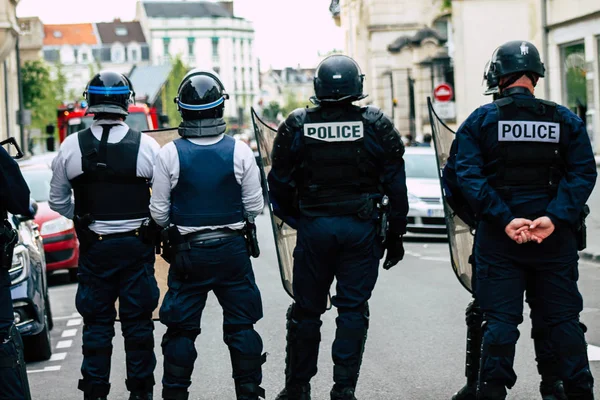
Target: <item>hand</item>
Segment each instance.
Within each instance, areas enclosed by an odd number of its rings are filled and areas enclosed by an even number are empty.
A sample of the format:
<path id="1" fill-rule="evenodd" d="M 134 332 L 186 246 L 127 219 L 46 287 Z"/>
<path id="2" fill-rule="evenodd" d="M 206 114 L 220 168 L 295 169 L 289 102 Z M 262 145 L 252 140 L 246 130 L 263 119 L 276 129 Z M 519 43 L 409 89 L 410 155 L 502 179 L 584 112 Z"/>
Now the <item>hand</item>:
<path id="1" fill-rule="evenodd" d="M 535 241 L 539 244 L 540 243 L 551 235 L 555 231 L 555 226 L 550 218 L 546 216 L 538 218 L 531 223 L 528 229 L 531 239 Z"/>
<path id="2" fill-rule="evenodd" d="M 520 244 L 530 241 L 531 237 L 528 230 L 531 225 L 533 221 L 523 218 L 514 218 L 505 228 L 505 232 L 510 239 Z"/>
<path id="3" fill-rule="evenodd" d="M 402 236 L 398 236 L 393 237 L 393 236 L 388 237 L 388 239 L 385 245 L 387 252 L 384 264 L 384 269 L 388 270 L 397 264 L 403 259 L 405 253 L 403 245 L 403 241 Z"/>

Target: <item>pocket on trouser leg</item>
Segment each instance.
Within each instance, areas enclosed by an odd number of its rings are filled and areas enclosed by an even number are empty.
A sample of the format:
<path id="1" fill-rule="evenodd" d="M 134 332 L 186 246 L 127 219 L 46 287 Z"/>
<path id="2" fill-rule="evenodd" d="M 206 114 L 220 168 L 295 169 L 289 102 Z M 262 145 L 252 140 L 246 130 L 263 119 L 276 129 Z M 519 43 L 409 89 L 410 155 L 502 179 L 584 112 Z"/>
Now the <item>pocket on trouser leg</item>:
<path id="1" fill-rule="evenodd" d="M 96 285 L 95 280 L 92 276 L 86 274 L 78 273 L 78 286 L 76 296 L 76 309 L 83 318 L 85 322 L 89 322 L 95 319 L 96 310 L 95 306 L 98 300 Z"/>
<path id="2" fill-rule="evenodd" d="M 154 265 L 148 263 L 145 267 L 145 272 L 142 278 L 141 284 L 143 285 L 142 292 L 146 294 L 146 295 L 142 297 L 141 303 L 144 310 L 150 314 L 157 308 L 160 295 L 160 293 L 155 275 Z"/>
<path id="3" fill-rule="evenodd" d="M 182 315 L 181 310 L 181 306 L 178 299 L 180 291 L 182 287 L 182 282 L 176 279 L 174 274 L 170 272 L 168 279 L 168 289 L 162 302 L 159 312 L 159 318 L 161 323 L 168 326 L 181 322 Z"/>

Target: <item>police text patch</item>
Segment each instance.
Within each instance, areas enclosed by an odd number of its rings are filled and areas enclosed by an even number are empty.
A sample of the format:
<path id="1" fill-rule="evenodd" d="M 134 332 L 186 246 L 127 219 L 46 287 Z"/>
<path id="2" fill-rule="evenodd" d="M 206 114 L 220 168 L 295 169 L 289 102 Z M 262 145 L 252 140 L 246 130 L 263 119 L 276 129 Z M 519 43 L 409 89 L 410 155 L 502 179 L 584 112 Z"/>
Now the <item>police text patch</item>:
<path id="1" fill-rule="evenodd" d="M 516 141 L 533 142 L 558 143 L 560 138 L 560 124 L 552 122 L 530 121 L 498 121 L 498 141 Z"/>
<path id="2" fill-rule="evenodd" d="M 364 136 L 363 123 L 359 121 L 347 121 L 349 122 L 329 123 L 310 123 L 304 125 L 304 133 L 305 137 L 313 138 L 313 139 L 330 142 L 336 142 L 355 141 L 363 138 Z"/>

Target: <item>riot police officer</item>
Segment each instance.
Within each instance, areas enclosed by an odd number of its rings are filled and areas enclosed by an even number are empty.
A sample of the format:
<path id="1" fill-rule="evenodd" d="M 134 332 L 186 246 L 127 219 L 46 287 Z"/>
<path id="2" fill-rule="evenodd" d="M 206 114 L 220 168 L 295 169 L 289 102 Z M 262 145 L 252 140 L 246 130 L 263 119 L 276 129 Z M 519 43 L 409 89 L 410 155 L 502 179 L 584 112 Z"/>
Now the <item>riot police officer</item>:
<path id="1" fill-rule="evenodd" d="M 543 349 L 549 357 L 546 371 L 559 379 L 568 399 L 593 399 L 593 380 L 588 363 L 583 325 L 579 321 L 579 314 L 583 308 L 581 295 L 577 286 L 578 230 L 584 205 L 594 186 L 597 174 L 590 142 L 583 122 L 566 108 L 534 97 L 533 92 L 539 78 L 544 77 L 545 68 L 534 45 L 525 41 L 512 41 L 501 46 L 494 52 L 490 66 L 491 86 L 499 86 L 501 98 L 476 110 L 457 131 L 456 172 L 460 189 L 479 220 L 474 249 L 476 272 L 476 296 L 483 312 L 483 338 L 477 395 L 478 399 L 504 399 L 516 380 L 513 364 L 516 344 L 519 334 L 517 327 L 522 321 L 524 290 L 531 285 L 535 290 L 535 300 L 530 302 L 535 337 L 546 340 L 550 347 Z"/>
<path id="2" fill-rule="evenodd" d="M 176 102 L 183 120 L 178 129 L 181 138 L 165 145 L 160 151 L 154 172 L 153 193 L 150 209 L 155 222 L 166 228 L 164 241 L 170 265 L 168 284 L 169 288 L 160 310 L 160 321 L 168 327 L 162 341 L 164 359 L 163 398 L 171 400 L 186 400 L 197 353 L 193 342 L 200 333 L 201 318 L 208 294 L 212 289 L 223 309 L 223 338 L 230 351 L 237 400 L 256 400 L 264 395 L 264 390 L 259 386 L 262 380 L 262 368 L 266 355 L 262 355 L 263 344 L 260 335 L 254 330 L 254 324 L 262 318 L 262 303 L 249 256 L 258 256 L 245 219 L 250 220 L 261 212 L 264 206 L 260 177 L 253 153 L 248 145 L 225 134 L 224 103 L 228 96 L 219 77 L 215 72 L 196 69 L 189 72 L 179 86 Z"/>
<path id="3" fill-rule="evenodd" d="M 387 248 L 387 255 L 384 268 L 388 269 L 397 264 L 404 256 L 402 236 L 406 231 L 408 205 L 402 141 L 391 120 L 374 106 L 358 107 L 352 103 L 363 98 L 363 76 L 356 61 L 344 55 L 333 55 L 322 61 L 317 69 L 314 81 L 315 96 L 311 99 L 318 107 L 294 110 L 279 127 L 272 154 L 273 164 L 268 178 L 272 199 L 277 203 L 284 218 L 293 219 L 298 231 L 294 259 L 293 291 L 295 300 L 287 312 L 286 383 L 277 400 L 310 399 L 310 381 L 317 371 L 321 318 L 326 309 L 329 289 L 335 276 L 337 283 L 336 295 L 331 301 L 338 311 L 336 336 L 333 344 L 334 384 L 330 399 L 354 399 L 369 323 L 368 301 L 376 282 L 380 260 Z M 384 247 L 378 224 L 378 204 L 385 194 L 390 201 L 389 229 Z"/>
<path id="4" fill-rule="evenodd" d="M 115 302 L 119 298 L 119 312 L 125 344 L 127 375 L 126 385 L 131 394 L 130 399 L 152 399 L 155 363 L 152 312 L 157 307 L 159 294 L 157 283 L 154 277 L 155 247 L 141 240 L 141 225 L 149 216 L 150 186 L 155 158 L 160 148 L 157 142 L 149 136 L 130 129 L 124 121 L 135 94 L 128 78 L 116 72 L 102 71 L 91 79 L 84 94 L 89 106 L 86 113 L 94 115 L 94 122 L 89 128 L 67 137 L 52 164 L 53 175 L 49 203 L 51 208 L 66 217 L 74 219 L 80 246 L 78 285 L 76 305 L 84 320 L 82 378 L 78 386 L 84 393 L 84 399 L 105 399 L 110 389 L 109 379 L 116 313 Z M 74 204 L 71 196 L 74 191 Z"/>
<path id="5" fill-rule="evenodd" d="M 467 338 L 466 361 L 465 373 L 467 380 L 466 384 L 453 396 L 451 400 L 475 400 L 481 352 L 483 314 L 475 296 L 466 309 Z M 532 334 L 538 367 L 538 371 L 541 376 L 540 391 L 543 400 L 561 400 L 566 399 L 562 382 L 553 369 L 554 359 L 551 349 L 553 343 L 537 333 L 543 330 L 543 321 L 539 318 L 541 314 L 533 312 L 531 316 L 533 325 Z M 444 192 L 446 199 L 453 209 L 462 220 L 475 231 L 477 227 L 477 218 L 465 199 L 461 194 L 456 175 L 456 165 L 457 143 L 455 139 L 452 143 L 449 157 L 445 166 L 443 175 L 444 183 Z M 496 79 L 489 73 L 489 62 L 484 71 L 484 80 L 487 86 L 484 95 L 492 95 L 494 102 L 500 98 L 499 90 Z M 533 279 L 529 279 L 526 288 L 526 299 L 529 304 L 535 304 L 536 299 Z M 476 268 L 473 268 L 472 287 L 476 286 Z"/>
<path id="6" fill-rule="evenodd" d="M 0 400 L 31 400 L 23 352 L 23 344 L 18 330 L 14 323 L 11 293 L 11 282 L 9 273 L 12 263 L 12 256 L 18 237 L 7 219 L 7 212 L 28 216 L 32 214 L 29 206 L 30 198 L 30 192 L 17 164 L 2 146 L 0 146 L 0 211 L 2 219 L 0 231 L 0 381 Z"/>

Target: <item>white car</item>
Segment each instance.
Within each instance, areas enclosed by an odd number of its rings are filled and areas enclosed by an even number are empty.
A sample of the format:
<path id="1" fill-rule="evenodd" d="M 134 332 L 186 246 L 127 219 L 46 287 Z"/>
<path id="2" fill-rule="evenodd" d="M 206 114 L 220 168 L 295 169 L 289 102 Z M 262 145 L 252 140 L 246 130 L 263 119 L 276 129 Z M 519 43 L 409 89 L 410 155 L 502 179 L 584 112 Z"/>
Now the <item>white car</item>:
<path id="1" fill-rule="evenodd" d="M 446 237 L 447 233 L 442 198 L 435 152 L 432 147 L 407 147 L 404 156 L 407 183 L 409 207 L 407 230 L 408 236 Z"/>

